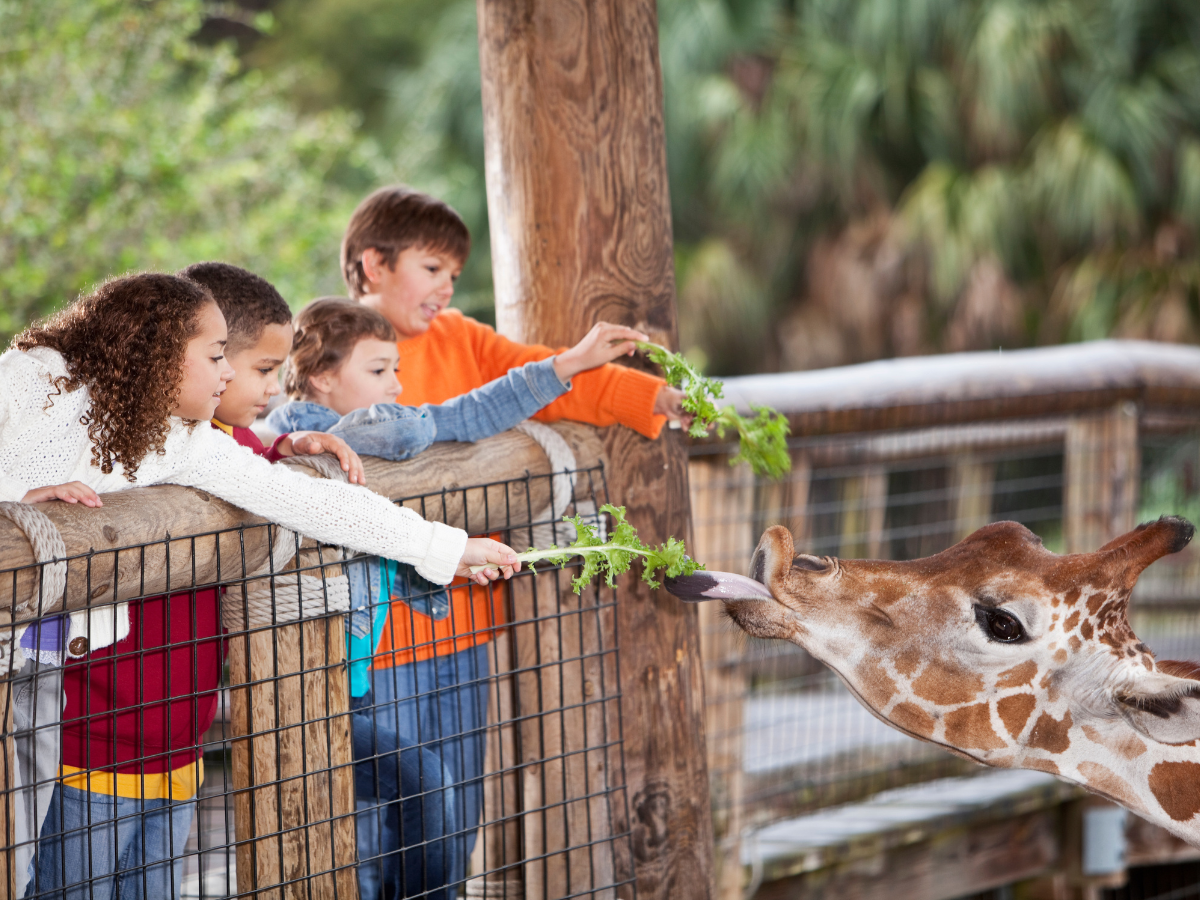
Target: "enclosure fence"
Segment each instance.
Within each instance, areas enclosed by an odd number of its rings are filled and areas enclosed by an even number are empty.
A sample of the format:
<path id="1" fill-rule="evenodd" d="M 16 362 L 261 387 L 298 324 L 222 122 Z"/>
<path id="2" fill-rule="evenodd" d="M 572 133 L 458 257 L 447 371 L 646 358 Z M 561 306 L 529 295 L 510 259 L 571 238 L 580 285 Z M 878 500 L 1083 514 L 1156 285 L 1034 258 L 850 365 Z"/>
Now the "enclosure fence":
<path id="1" fill-rule="evenodd" d="M 0 697 L 6 724 L 0 842 L 0 895 L 75 897 L 615 897 L 632 872 L 623 760 L 615 590 L 600 586 L 571 592 L 572 568 L 540 567 L 486 588 L 457 583 L 448 591 L 423 580 L 415 571 L 312 542 L 265 522 L 114 546 L 0 571 L 0 593 L 14 611 L 4 653 L 25 656 Z M 548 475 L 526 474 L 394 499 L 429 518 L 498 537 L 519 549 L 573 540 L 560 516 L 577 514 L 604 529 L 598 507 L 608 500 L 602 462 Z"/>

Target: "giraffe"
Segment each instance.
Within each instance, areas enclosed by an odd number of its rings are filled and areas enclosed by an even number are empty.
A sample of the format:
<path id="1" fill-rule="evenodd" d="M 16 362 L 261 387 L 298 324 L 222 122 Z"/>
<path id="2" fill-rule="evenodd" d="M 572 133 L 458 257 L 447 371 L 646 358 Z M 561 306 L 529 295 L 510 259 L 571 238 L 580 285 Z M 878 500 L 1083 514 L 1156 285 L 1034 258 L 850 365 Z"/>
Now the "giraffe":
<path id="1" fill-rule="evenodd" d="M 667 589 L 684 600 L 723 599 L 728 616 L 750 636 L 791 640 L 831 667 L 872 714 L 903 732 L 989 766 L 1028 768 L 1053 773 L 1114 801 L 1200 847 L 1200 664 L 1158 660 L 1131 630 L 1125 611 L 1139 573 L 1156 559 L 1184 548 L 1193 536 L 1193 525 L 1181 518 L 1163 516 L 1089 553 L 1060 556 L 1047 550 L 1033 532 L 1015 522 L 991 523 L 938 555 L 912 561 L 845 560 L 794 553 L 792 535 L 780 525 L 766 530 L 753 556 L 750 578 L 723 572 L 701 572 L 668 581 Z"/>

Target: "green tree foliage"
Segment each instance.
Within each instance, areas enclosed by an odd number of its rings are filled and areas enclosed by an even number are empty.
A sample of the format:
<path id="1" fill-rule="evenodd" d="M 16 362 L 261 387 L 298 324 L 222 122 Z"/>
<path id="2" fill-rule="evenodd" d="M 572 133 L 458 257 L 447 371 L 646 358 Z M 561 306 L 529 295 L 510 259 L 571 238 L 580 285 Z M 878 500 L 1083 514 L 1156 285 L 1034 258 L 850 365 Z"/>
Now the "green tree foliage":
<path id="1" fill-rule="evenodd" d="M 135 269 L 171 270 L 201 259 L 221 259 L 244 265 L 272 280 L 290 301 L 301 304 L 316 294 L 342 290 L 336 258 L 341 231 L 362 187 L 380 179 L 386 170 L 370 145 L 355 138 L 356 118 L 338 109 L 299 116 L 289 104 L 287 75 L 244 70 L 229 48 L 204 48 L 191 41 L 203 12 L 197 0 L 47 0 L 37 3 L 0 0 L 0 180 L 6 187 L 0 206 L 0 334 L 9 335 L 107 276 Z"/>
<path id="2" fill-rule="evenodd" d="M 386 150 L 391 181 L 401 181 L 445 200 L 461 214 L 472 235 L 472 253 L 457 284 L 454 305 L 483 320 L 494 321 L 490 250 L 483 165 L 483 129 L 476 17 L 474 0 L 283 0 L 273 11 L 275 27 L 248 55 L 248 61 L 269 71 L 291 66 L 297 73 L 294 92 L 306 109 L 348 108 L 362 116 L 366 133 Z"/>
<path id="3" fill-rule="evenodd" d="M 916 291 L 922 299 L 916 350 L 994 346 L 1001 335 L 1017 343 L 1123 335 L 1196 340 L 1200 272 L 1193 260 L 1200 207 L 1200 7 L 1180 0 L 799 0 L 793 3 L 709 2 L 708 49 L 692 55 L 718 63 L 712 49 L 751 36 L 706 76 L 691 65 L 690 103 L 669 102 L 667 116 L 690 115 L 694 159 L 688 184 L 706 183 L 696 219 L 728 223 L 711 229 L 733 249 L 741 269 L 793 297 L 821 292 L 795 275 L 793 251 L 805 248 L 805 221 L 834 232 L 883 214 L 888 224 L 882 236 L 918 264 L 901 273 L 892 298 Z M 669 101 L 673 98 L 668 33 L 697 18 L 683 0 L 662 0 L 663 51 Z M 749 52 L 765 87 L 744 78 Z M 876 321 L 898 312 L 875 296 Z M 832 303 L 855 307 L 840 283 Z M 1007 303 L 1009 322 L 986 320 Z M 738 28 L 765 19 L 774 27 Z M 867 253 L 865 240 L 847 249 Z"/>

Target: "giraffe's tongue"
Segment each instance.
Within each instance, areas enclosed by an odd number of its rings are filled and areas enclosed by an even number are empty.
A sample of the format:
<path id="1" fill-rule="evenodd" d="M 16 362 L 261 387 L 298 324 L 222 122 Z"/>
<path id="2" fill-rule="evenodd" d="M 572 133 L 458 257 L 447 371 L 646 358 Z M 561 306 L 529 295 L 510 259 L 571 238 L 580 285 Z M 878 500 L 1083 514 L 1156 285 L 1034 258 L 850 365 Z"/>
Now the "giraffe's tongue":
<path id="1" fill-rule="evenodd" d="M 685 601 L 694 602 L 709 600 L 738 601 L 743 600 L 774 600 L 773 596 L 763 584 L 741 575 L 717 571 L 700 571 L 690 575 L 664 579 L 665 586 L 670 593 Z"/>

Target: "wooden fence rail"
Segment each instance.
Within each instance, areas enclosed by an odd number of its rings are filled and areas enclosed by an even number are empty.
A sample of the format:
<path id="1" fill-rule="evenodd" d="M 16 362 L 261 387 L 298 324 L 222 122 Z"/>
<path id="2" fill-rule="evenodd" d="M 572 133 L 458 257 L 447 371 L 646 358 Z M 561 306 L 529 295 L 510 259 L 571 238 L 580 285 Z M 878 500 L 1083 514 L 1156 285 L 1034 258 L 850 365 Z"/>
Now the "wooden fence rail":
<path id="1" fill-rule="evenodd" d="M 229 651 L 234 808 L 238 847 L 238 890 L 241 895 L 269 898 L 356 896 L 353 767 L 342 617 L 331 616 L 231 636 Z M 58 502 L 41 507 L 61 532 L 70 558 L 66 593 L 62 601 L 38 603 L 38 570 L 26 537 L 7 519 L 0 524 L 0 626 L 57 611 L 241 580 L 267 562 L 268 536 L 263 520 L 192 488 L 164 485 L 105 495 L 102 509 L 85 509 Z M 434 497 L 429 516 L 480 534 L 524 526 L 551 506 L 551 464 L 541 447 L 524 434 L 508 432 L 473 444 L 439 444 L 416 459 L 398 463 L 364 458 L 368 487 L 417 509 Z M 0 894 L 12 893 L 11 771 L 14 762 L 8 680 L 0 682 L 0 709 L 9 711 L 0 770 L 0 873 L 7 873 Z M 604 464 L 603 444 L 595 428 L 563 422 L 553 426 L 573 450 L 579 470 Z M 290 567 L 319 567 L 331 558 L 307 540 Z M 591 497 L 588 479 L 579 478 L 575 489 L 578 500 Z M 528 714 L 531 728 L 538 722 L 535 709 Z M 521 479 L 519 491 L 509 489 L 512 479 Z M 336 575 L 337 565 L 325 567 L 326 575 Z"/>

